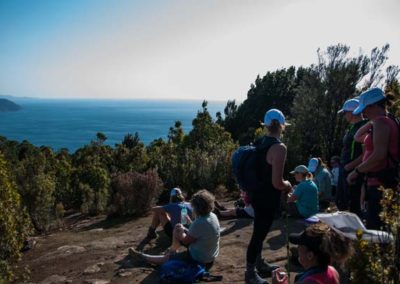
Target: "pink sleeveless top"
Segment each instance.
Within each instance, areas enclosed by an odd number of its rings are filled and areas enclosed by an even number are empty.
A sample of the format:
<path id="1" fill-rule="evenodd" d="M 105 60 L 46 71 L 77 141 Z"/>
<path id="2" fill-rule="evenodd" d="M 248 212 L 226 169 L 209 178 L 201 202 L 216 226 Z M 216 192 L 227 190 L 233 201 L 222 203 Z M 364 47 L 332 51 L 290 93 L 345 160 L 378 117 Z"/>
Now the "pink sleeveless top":
<path id="1" fill-rule="evenodd" d="M 328 266 L 327 270 L 323 272 L 315 274 L 313 274 L 305 278 L 304 281 L 309 280 L 319 284 L 339 284 L 339 277 L 338 273 L 334 267 L 330 266 Z"/>
<path id="2" fill-rule="evenodd" d="M 390 131 L 389 143 L 388 148 L 389 151 L 388 156 L 396 158 L 398 157 L 398 128 L 396 122 L 390 118 L 385 116 L 381 116 L 374 121 L 383 120 L 385 124 L 389 125 Z M 366 160 L 370 157 L 374 150 L 373 139 L 373 134 L 369 133 L 365 138 L 364 143 L 365 147 L 363 156 L 362 161 Z M 392 163 L 387 157 L 380 165 L 376 166 L 372 172 L 377 172 L 387 167 L 388 163 Z M 379 186 L 380 182 L 375 178 L 369 177 L 367 183 L 370 186 Z"/>

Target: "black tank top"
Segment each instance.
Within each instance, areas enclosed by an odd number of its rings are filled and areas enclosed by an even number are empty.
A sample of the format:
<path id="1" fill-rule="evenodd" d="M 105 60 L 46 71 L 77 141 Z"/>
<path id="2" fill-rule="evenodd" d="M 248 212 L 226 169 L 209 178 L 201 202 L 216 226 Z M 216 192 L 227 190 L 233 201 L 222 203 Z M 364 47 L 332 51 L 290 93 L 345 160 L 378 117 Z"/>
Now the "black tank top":
<path id="1" fill-rule="evenodd" d="M 278 138 L 268 136 L 264 136 L 264 137 L 257 140 L 254 144 L 259 149 L 260 153 L 258 156 L 258 167 L 257 176 L 259 181 L 259 185 L 257 189 L 253 192 L 252 202 L 256 202 L 261 201 L 266 205 L 272 206 L 274 208 L 279 206 L 281 191 L 273 187 L 272 180 L 272 166 L 266 161 L 267 154 L 272 145 L 277 144 L 282 142 Z"/>

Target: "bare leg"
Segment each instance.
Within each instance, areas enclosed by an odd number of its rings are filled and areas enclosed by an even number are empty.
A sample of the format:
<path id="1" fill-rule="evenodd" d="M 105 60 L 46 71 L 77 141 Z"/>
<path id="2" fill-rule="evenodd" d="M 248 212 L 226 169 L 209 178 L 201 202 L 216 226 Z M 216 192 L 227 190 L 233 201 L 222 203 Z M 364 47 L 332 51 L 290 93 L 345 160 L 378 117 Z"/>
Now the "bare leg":
<path id="1" fill-rule="evenodd" d="M 159 207 L 155 207 L 154 209 L 153 207 L 153 216 L 152 220 L 151 227 L 155 229 L 161 224 L 163 227 L 168 221 L 169 223 L 170 219 L 167 213 L 163 208 Z"/>

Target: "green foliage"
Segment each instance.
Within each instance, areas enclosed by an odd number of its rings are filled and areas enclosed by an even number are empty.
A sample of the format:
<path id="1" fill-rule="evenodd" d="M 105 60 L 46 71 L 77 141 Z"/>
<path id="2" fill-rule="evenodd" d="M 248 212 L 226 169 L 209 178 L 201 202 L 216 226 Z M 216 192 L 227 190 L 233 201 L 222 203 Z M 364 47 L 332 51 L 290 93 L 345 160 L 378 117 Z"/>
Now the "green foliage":
<path id="1" fill-rule="evenodd" d="M 386 230 L 394 236 L 394 240 L 388 244 L 374 244 L 362 239 L 362 232 L 358 232 L 357 236 L 358 238 L 354 245 L 355 253 L 349 264 L 350 275 L 352 283 L 384 283 L 393 284 L 400 283 L 400 202 L 400 192 L 396 189 L 386 189 L 380 188 L 383 192 L 383 197 L 381 202 L 383 210 L 380 216 L 386 226 Z"/>
<path id="2" fill-rule="evenodd" d="M 20 196 L 14 183 L 10 177 L 8 168 L 3 154 L 0 151 L 0 235 L 0 283 L 6 283 L 15 279 L 14 271 L 16 268 L 16 264 L 20 257 L 20 251 L 29 232 L 29 219 L 25 211 L 21 205 Z"/>
<path id="3" fill-rule="evenodd" d="M 119 175 L 112 179 L 112 184 L 113 194 L 112 199 L 110 213 L 114 215 L 123 216 L 142 216 L 148 213 L 152 206 L 154 200 L 159 194 L 162 186 L 162 182 L 159 178 L 156 170 L 149 170 L 142 174 L 135 172 L 130 172 Z"/>
<path id="4" fill-rule="evenodd" d="M 125 173 L 131 171 L 142 171 L 146 168 L 146 164 L 148 160 L 146 149 L 144 145 L 140 140 L 138 133 L 135 133 L 135 135 L 127 134 L 124 138 L 122 144 L 117 144 L 115 149 L 113 152 L 113 161 L 112 172 L 119 173 Z"/>
<path id="5" fill-rule="evenodd" d="M 294 67 L 289 67 L 291 68 L 278 70 L 274 72 L 268 72 L 263 78 L 257 77 L 254 84 L 252 84 L 248 92 L 246 100 L 238 107 L 234 101 L 228 101 L 224 111 L 226 120 L 222 121 L 220 117 L 218 123 L 222 125 L 232 136 L 234 140 L 239 140 L 240 144 L 244 144 L 248 143 L 254 139 L 254 130 L 259 127 L 264 117 L 265 111 L 270 108 L 277 108 L 283 111 L 286 115 L 290 116 L 292 102 L 295 96 L 295 89 L 298 84 L 298 76 Z"/>
<path id="6" fill-rule="evenodd" d="M 90 164 L 83 167 L 77 168 L 75 174 L 75 182 L 76 182 L 80 205 L 81 212 L 90 214 L 95 215 L 106 211 L 108 203 L 108 199 L 110 194 L 109 190 L 110 180 L 109 173 L 102 165 L 98 164 Z"/>

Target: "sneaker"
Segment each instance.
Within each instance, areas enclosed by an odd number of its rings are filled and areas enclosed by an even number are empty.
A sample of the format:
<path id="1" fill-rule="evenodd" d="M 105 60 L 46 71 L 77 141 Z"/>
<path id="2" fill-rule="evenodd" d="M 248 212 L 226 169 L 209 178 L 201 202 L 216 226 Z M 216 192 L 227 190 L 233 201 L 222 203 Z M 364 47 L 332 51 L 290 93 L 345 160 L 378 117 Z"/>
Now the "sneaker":
<path id="1" fill-rule="evenodd" d="M 245 284 L 268 284 L 268 282 L 266 281 L 258 275 L 256 271 L 246 271 L 245 274 Z"/>
<path id="2" fill-rule="evenodd" d="M 275 269 L 279 268 L 279 266 L 271 264 L 265 261 L 265 259 L 262 259 L 256 263 L 256 268 L 259 273 L 263 276 L 270 276 Z"/>

